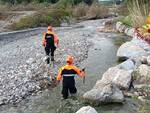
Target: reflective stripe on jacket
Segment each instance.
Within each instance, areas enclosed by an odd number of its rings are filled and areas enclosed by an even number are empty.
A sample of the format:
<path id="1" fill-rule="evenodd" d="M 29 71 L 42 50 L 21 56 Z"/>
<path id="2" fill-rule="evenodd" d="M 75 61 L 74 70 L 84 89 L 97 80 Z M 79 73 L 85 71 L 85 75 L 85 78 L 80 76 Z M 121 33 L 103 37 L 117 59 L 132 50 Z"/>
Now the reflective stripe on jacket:
<path id="1" fill-rule="evenodd" d="M 77 75 L 76 74 L 80 76 L 81 77 L 85 76 L 84 75 L 82 71 L 80 69 L 73 65 L 66 65 L 61 68 L 60 69 L 58 74 L 57 79 L 59 82 L 62 78 L 62 76 L 68 77 L 73 76 Z"/>

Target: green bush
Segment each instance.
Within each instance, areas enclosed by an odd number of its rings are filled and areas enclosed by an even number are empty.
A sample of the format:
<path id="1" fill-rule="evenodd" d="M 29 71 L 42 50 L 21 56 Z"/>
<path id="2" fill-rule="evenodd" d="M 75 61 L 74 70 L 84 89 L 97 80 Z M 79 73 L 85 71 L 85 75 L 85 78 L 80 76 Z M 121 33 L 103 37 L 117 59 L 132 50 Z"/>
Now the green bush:
<path id="1" fill-rule="evenodd" d="M 132 21 L 130 16 L 125 16 L 127 17 L 123 17 L 119 18 L 119 22 L 120 21 L 124 24 L 128 26 L 132 26 Z"/>

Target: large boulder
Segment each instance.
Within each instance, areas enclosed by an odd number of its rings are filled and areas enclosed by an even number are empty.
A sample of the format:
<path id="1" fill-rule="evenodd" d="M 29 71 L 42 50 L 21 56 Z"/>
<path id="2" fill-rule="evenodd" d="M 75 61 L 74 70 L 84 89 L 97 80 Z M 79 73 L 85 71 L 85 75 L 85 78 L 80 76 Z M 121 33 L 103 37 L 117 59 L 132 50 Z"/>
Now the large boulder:
<path id="1" fill-rule="evenodd" d="M 113 67 L 111 68 L 110 68 L 104 73 L 102 77 L 102 81 L 109 82 L 111 82 L 117 85 L 119 88 L 124 89 L 128 89 L 130 85 L 131 81 L 131 72 L 121 69 L 120 69 L 117 67 Z"/>
<path id="2" fill-rule="evenodd" d="M 83 99 L 87 101 L 88 102 L 92 102 L 96 104 L 111 103 L 122 103 L 124 100 L 124 96 L 121 90 L 114 84 L 109 82 L 105 83 L 104 81 L 100 80 L 101 81 L 97 81 L 96 85 L 91 90 L 87 92 L 83 95 Z"/>
<path id="3" fill-rule="evenodd" d="M 143 48 L 139 46 L 134 44 L 135 43 L 129 42 L 127 42 L 122 45 L 120 47 L 117 52 L 117 56 L 119 59 L 120 60 L 125 60 L 131 58 L 131 59 L 137 57 L 146 55 L 147 53 Z"/>
<path id="4" fill-rule="evenodd" d="M 134 36 L 131 41 L 131 43 L 132 43 L 137 46 L 139 46 L 145 50 L 148 51 L 150 51 L 150 44 L 147 43 L 147 42 L 136 36 Z"/>
<path id="5" fill-rule="evenodd" d="M 75 113 L 97 113 L 97 111 L 93 108 L 90 106 L 85 106 L 81 108 Z"/>

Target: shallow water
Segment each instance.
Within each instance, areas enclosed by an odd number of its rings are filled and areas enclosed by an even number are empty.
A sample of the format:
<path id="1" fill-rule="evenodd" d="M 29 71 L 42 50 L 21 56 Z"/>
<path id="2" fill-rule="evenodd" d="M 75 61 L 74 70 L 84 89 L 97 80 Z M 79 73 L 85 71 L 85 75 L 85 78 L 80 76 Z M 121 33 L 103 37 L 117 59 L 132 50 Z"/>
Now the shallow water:
<path id="1" fill-rule="evenodd" d="M 61 93 L 60 95 L 61 89 L 61 84 L 58 86 L 54 88 L 48 89 L 34 96 L 31 96 L 24 100 L 16 106 L 9 105 L 0 107 L 1 112 L 0 113 L 75 113 L 78 109 L 87 104 L 83 103 L 80 97 L 82 94 L 89 90 L 93 87 L 97 80 L 101 78 L 103 73 L 110 67 L 115 66 L 117 63 L 117 59 L 116 54 L 118 47 L 114 42 L 117 38 L 124 39 L 124 36 L 118 34 L 110 33 L 99 33 L 94 29 L 99 25 L 95 25 L 91 24 L 92 25 L 88 25 L 88 27 L 82 29 L 86 30 L 85 29 L 89 30 L 93 28 L 92 33 L 93 33 L 87 40 L 93 43 L 93 44 L 90 48 L 88 54 L 88 58 L 80 64 L 81 68 L 85 67 L 86 69 L 86 76 L 85 83 L 83 83 L 82 78 L 76 77 L 76 85 L 78 90 L 78 94 L 76 98 L 70 98 L 66 100 L 61 100 Z M 98 112 L 99 113 L 134 113 L 138 112 L 136 111 L 138 107 L 136 102 L 135 102 L 130 99 L 126 99 L 125 103 L 121 105 L 120 104 L 116 104 L 104 105 L 97 107 L 95 107 Z M 83 24 L 86 25 L 86 21 L 85 23 L 81 23 Z"/>

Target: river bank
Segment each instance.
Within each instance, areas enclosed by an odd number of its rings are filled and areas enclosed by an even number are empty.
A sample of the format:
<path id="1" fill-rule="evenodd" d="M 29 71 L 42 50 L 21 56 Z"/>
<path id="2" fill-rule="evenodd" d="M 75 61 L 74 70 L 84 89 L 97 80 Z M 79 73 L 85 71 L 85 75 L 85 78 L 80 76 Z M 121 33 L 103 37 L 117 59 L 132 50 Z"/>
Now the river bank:
<path id="1" fill-rule="evenodd" d="M 60 28 L 62 29 L 57 28 L 56 31 L 61 40 L 60 39 L 61 44 L 56 53 L 56 61 L 54 71 L 52 72 L 57 73 L 57 68 L 65 63 L 65 54 L 72 53 L 76 58 L 77 64 L 82 67 L 86 67 L 86 71 L 87 75 L 85 84 L 82 83 L 83 80 L 77 79 L 78 94 L 79 99 L 75 100 L 69 99 L 65 102 L 60 100 L 61 96 L 60 93 L 61 89 L 61 85 L 55 88 L 50 89 L 38 92 L 39 93 L 34 94 L 35 96 L 26 96 L 24 100 L 17 104 L 15 106 L 11 104 L 5 105 L 0 107 L 1 113 L 21 113 L 19 112 L 26 113 L 39 113 L 43 112 L 48 113 L 50 112 L 55 113 L 65 113 L 76 112 L 80 108 L 85 105 L 80 98 L 84 93 L 92 88 L 97 80 L 101 78 L 101 76 L 108 68 L 117 64 L 116 53 L 119 47 L 114 43 L 116 39 L 125 38 L 127 37 L 119 34 L 111 33 L 101 33 L 97 32 L 97 27 L 103 26 L 103 22 L 108 21 L 107 20 L 95 20 L 82 22 L 76 25 L 81 27 L 67 28 Z M 31 65 L 42 62 L 40 65 L 44 66 L 43 61 L 44 53 L 40 44 L 41 42 L 41 34 L 37 35 L 33 35 L 32 38 L 28 37 L 28 38 L 18 40 L 14 42 L 10 42 L 9 44 L 4 46 L 6 48 L 10 44 L 14 45 L 17 42 L 23 44 L 20 48 L 26 48 L 23 53 L 22 59 L 24 61 L 19 63 L 25 63 L 25 65 L 29 65 L 29 71 Z M 138 104 L 131 99 L 127 99 L 124 105 L 107 105 L 96 107 L 97 112 L 106 112 L 104 113 L 116 112 L 120 113 L 129 112 L 131 111 L 136 113 L 138 108 Z M 26 74 L 17 76 L 18 79 L 20 78 L 29 78 L 35 74 L 35 73 L 27 75 Z M 37 68 L 38 72 L 39 72 L 38 77 L 43 76 L 43 68 L 39 67 L 41 68 Z M 36 63 L 33 59 L 38 57 L 35 57 L 37 53 L 40 54 L 39 59 Z M 38 88 L 40 83 L 36 81 L 32 86 L 37 85 Z M 33 51 L 31 53 L 27 54 L 32 47 Z M 30 60 L 33 63 L 28 64 Z M 11 61 L 16 61 L 16 58 Z M 81 61 L 85 60 L 81 64 L 80 60 Z M 62 57 L 60 59 L 60 53 Z M 91 47 L 88 49 L 89 45 Z M 70 42 L 70 46 L 68 42 Z M 10 53 L 10 57 L 12 57 L 11 55 Z M 31 72 L 35 70 L 31 70 Z M 14 48 L 11 49 L 15 50 Z M 28 71 L 25 72 L 29 73 Z M 23 87 L 18 87 L 21 88 Z M 128 107 L 128 111 L 127 110 Z"/>
<path id="2" fill-rule="evenodd" d="M 121 64 L 114 66 L 110 68 L 103 74 L 101 79 L 97 81 L 93 88 L 85 93 L 83 96 L 84 100 L 89 103 L 92 103 L 97 105 L 102 104 L 116 103 L 120 103 L 124 104 L 124 101 L 129 97 L 133 98 L 138 100 L 140 104 L 138 105 L 142 106 L 139 110 L 139 112 L 149 112 L 149 110 L 144 106 L 148 106 L 150 102 L 150 92 L 149 88 L 150 74 L 150 69 L 149 65 L 150 65 L 149 61 L 150 55 L 150 46 L 148 41 L 143 39 L 144 38 L 139 37 L 138 33 L 137 32 L 136 33 L 134 28 L 130 28 L 124 25 L 120 22 L 119 21 L 116 25 L 117 30 L 126 34 L 132 38 L 131 41 L 128 41 L 120 46 L 117 52 L 117 56 L 120 61 L 124 61 Z M 86 111 L 87 110 L 91 111 L 89 110 L 93 108 L 87 107 L 83 108 Z M 89 113 L 95 113 L 95 111 L 91 112 Z M 82 111 L 82 107 L 81 110 Z M 80 113 L 80 109 L 79 112 Z"/>
<path id="3" fill-rule="evenodd" d="M 1 36 L 1 45 L 0 54 L 1 52 L 0 60 L 1 64 L 0 65 L 0 76 L 1 83 L 0 88 L 0 98 L 1 96 L 0 103 L 1 105 L 9 103 L 13 103 L 14 104 L 19 102 L 27 96 L 31 94 L 40 90 L 42 90 L 40 86 L 40 81 L 37 79 L 47 76 L 46 66 L 44 60 L 43 60 L 45 56 L 44 50 L 41 44 L 42 34 L 46 29 L 36 29 L 38 30 L 28 32 L 28 31 L 21 33 L 23 32 L 17 33 L 9 33 L 5 35 L 3 33 Z M 78 63 L 87 57 L 87 53 L 89 44 L 86 40 L 87 37 L 90 33 L 85 34 L 88 35 L 84 37 L 84 33 L 77 33 L 76 29 L 70 33 L 68 28 L 62 28 L 62 30 L 56 29 L 57 34 L 60 38 L 60 44 L 57 50 L 56 55 L 56 59 L 55 66 L 53 70 L 53 74 L 57 74 L 57 71 L 60 66 L 64 65 L 65 61 L 65 58 L 67 54 L 72 54 L 76 59 L 75 58 L 76 63 Z M 73 35 L 78 35 L 78 37 L 77 37 Z M 37 78 L 35 79 L 32 78 Z"/>

